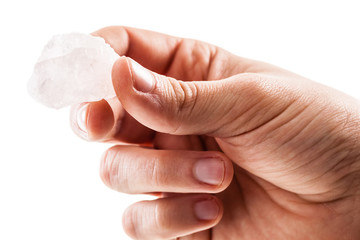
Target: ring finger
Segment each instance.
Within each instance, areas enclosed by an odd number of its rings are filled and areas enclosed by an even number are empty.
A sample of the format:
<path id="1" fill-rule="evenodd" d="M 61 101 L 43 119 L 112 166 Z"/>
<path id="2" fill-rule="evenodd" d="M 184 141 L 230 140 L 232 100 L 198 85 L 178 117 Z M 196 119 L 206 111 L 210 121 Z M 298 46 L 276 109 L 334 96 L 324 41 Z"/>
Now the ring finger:
<path id="1" fill-rule="evenodd" d="M 144 201 L 133 204 L 126 210 L 123 216 L 123 224 L 125 232 L 134 239 L 170 239 L 195 233 L 215 226 L 221 219 L 223 211 L 222 203 L 214 196 L 207 194 L 188 194 L 184 195 L 176 196 L 175 197 L 163 198 L 151 201 Z"/>

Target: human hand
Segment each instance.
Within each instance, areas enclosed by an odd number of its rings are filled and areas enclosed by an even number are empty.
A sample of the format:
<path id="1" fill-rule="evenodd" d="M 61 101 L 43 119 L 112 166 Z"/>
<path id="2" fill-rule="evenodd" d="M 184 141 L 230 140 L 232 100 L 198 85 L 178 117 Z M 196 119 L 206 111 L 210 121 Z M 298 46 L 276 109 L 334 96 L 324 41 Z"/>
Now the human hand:
<path id="1" fill-rule="evenodd" d="M 123 217 L 125 231 L 132 237 L 138 239 L 245 239 L 360 239 L 360 105 L 358 101 L 342 93 L 279 68 L 268 64 L 235 56 L 219 48 L 199 41 L 177 38 L 137 29 L 118 27 L 109 27 L 98 31 L 93 35 L 102 36 L 122 57 L 113 66 L 113 82 L 117 98 L 82 105 L 73 112 L 73 128 L 78 134 L 91 140 L 118 143 L 122 142 L 136 144 L 132 146 L 117 145 L 105 152 L 101 166 L 101 177 L 108 186 L 119 191 L 129 193 L 157 193 L 160 199 L 136 203 L 128 208 Z"/>

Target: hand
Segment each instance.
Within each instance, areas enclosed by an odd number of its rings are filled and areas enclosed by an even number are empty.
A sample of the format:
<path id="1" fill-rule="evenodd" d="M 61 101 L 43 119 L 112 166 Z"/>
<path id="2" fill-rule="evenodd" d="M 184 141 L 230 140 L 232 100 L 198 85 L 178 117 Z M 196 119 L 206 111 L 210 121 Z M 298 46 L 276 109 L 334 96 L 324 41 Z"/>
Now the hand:
<path id="1" fill-rule="evenodd" d="M 120 143 L 125 142 L 133 145 L 118 145 L 109 149 L 103 156 L 101 168 L 101 177 L 108 186 L 119 191 L 129 193 L 151 193 L 160 196 L 157 200 L 136 203 L 128 208 L 123 217 L 124 230 L 132 237 L 138 239 L 236 239 L 248 240 L 261 239 L 360 239 L 360 105 L 358 101 L 337 91 L 271 65 L 233 55 L 219 48 L 199 41 L 177 38 L 142 30 L 120 27 L 108 27 L 93 34 L 102 37 L 122 56 L 113 66 L 113 84 L 118 98 L 83 105 L 73 115 L 73 126 L 75 131 L 91 140 Z M 76 123 L 76 119 L 84 119 L 82 124 Z"/>

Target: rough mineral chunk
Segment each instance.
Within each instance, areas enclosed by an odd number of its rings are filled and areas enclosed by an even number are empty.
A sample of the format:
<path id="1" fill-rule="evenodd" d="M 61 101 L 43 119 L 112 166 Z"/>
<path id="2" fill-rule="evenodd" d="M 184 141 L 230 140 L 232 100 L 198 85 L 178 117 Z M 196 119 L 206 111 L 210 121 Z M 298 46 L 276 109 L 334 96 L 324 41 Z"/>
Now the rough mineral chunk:
<path id="1" fill-rule="evenodd" d="M 42 53 L 35 65 L 33 73 L 28 83 L 28 90 L 31 96 L 45 105 L 54 108 L 59 108 L 83 102 L 96 101 L 105 98 L 116 96 L 112 86 L 111 75 L 112 67 L 118 56 L 112 48 L 102 38 L 80 33 L 70 33 L 72 34 L 55 35 L 47 44 L 44 48 Z"/>

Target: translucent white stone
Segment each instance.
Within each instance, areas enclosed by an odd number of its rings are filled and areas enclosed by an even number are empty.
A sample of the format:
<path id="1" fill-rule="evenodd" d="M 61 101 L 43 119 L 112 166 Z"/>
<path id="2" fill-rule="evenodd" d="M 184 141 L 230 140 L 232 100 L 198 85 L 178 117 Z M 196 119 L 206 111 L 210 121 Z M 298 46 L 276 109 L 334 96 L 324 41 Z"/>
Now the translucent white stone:
<path id="1" fill-rule="evenodd" d="M 45 105 L 54 108 L 59 108 L 83 102 L 96 101 L 105 98 L 116 96 L 112 85 L 111 74 L 113 64 L 119 57 L 111 47 L 105 42 L 103 38 L 92 36 L 88 34 L 74 33 L 70 34 L 55 35 L 47 44 L 44 48 L 42 53 L 35 65 L 33 73 L 28 83 L 28 90 L 31 96 Z"/>

